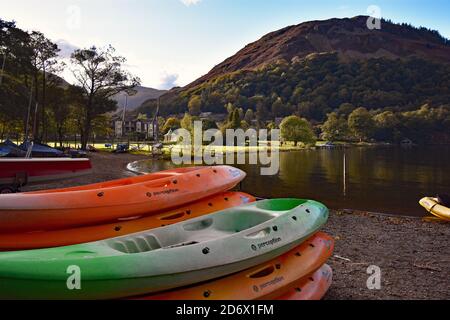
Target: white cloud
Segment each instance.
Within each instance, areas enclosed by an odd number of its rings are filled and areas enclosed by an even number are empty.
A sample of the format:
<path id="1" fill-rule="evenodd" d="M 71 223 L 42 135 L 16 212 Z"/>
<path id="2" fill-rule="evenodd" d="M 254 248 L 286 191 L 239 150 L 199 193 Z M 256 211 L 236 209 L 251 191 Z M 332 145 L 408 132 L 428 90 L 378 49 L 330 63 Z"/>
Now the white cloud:
<path id="1" fill-rule="evenodd" d="M 180 0 L 184 5 L 188 6 L 195 5 L 202 1 L 203 0 Z"/>
<path id="2" fill-rule="evenodd" d="M 65 59 L 70 58 L 71 54 L 76 50 L 80 48 L 72 44 L 65 40 L 61 39 L 59 40 L 57 40 L 56 43 L 58 47 L 60 50 L 59 55 L 60 57 Z"/>
<path id="3" fill-rule="evenodd" d="M 171 89 L 174 87 L 178 86 L 177 81 L 179 77 L 179 75 L 177 74 L 171 74 L 164 72 L 160 79 L 160 83 L 158 87 L 160 89 L 164 89 L 166 90 Z"/>

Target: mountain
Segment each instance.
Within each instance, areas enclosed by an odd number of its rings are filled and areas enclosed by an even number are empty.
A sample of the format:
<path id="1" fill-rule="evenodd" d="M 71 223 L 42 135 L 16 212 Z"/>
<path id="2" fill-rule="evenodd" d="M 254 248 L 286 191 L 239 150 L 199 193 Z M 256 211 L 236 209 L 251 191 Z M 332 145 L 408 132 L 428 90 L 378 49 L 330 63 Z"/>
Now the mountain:
<path id="1" fill-rule="evenodd" d="M 127 110 L 132 111 L 136 109 L 142 105 L 145 101 L 156 99 L 163 95 L 163 94 L 167 92 L 166 90 L 161 90 L 140 86 L 139 86 L 134 89 L 138 92 L 134 95 L 128 97 L 128 105 Z M 125 94 L 120 94 L 113 97 L 118 103 L 118 109 L 122 111 L 125 104 Z"/>
<path id="2" fill-rule="evenodd" d="M 192 87 L 221 75 L 240 70 L 253 69 L 280 59 L 291 61 L 294 57 L 303 58 L 313 53 L 332 52 L 337 52 L 343 61 L 376 58 L 401 59 L 416 57 L 450 63 L 450 41 L 440 36 L 438 32 L 422 28 L 415 28 L 407 24 L 395 24 L 389 21 L 382 20 L 381 30 L 371 30 L 367 28 L 368 16 L 358 16 L 353 18 L 333 19 L 322 21 L 311 21 L 292 26 L 267 34 L 259 40 L 248 45 L 237 53 L 216 66 L 207 74 L 192 83 L 187 87 Z"/>
<path id="3" fill-rule="evenodd" d="M 344 115 L 361 106 L 371 110 L 399 112 L 415 111 L 425 104 L 431 107 L 445 105 L 450 101 L 450 41 L 437 32 L 423 27 L 417 28 L 405 23 L 397 24 L 383 19 L 380 30 L 368 30 L 367 25 L 368 16 L 359 17 L 306 22 L 270 33 L 248 45 L 231 57 L 214 67 L 210 72 L 183 88 L 176 88 L 161 96 L 161 115 L 167 115 L 187 112 L 190 99 L 201 97 L 201 110 L 205 112 L 224 113 L 226 103 L 245 109 L 255 110 L 259 119 L 270 121 L 294 113 L 318 123 L 324 122 L 327 114 L 333 111 L 342 110 Z M 157 104 L 153 101 L 147 101 L 138 111 L 153 114 Z"/>
<path id="4" fill-rule="evenodd" d="M 167 90 L 160 90 L 141 86 L 137 86 L 134 90 L 136 90 L 136 94 L 128 97 L 128 111 L 133 111 L 139 107 L 148 100 L 153 100 L 158 98 L 167 92 Z M 47 73 L 48 80 L 63 88 L 67 88 L 70 84 L 63 78 L 55 74 Z M 113 100 L 117 101 L 118 105 L 118 110 L 123 110 L 125 103 L 125 95 L 126 94 L 123 93 L 113 96 Z"/>

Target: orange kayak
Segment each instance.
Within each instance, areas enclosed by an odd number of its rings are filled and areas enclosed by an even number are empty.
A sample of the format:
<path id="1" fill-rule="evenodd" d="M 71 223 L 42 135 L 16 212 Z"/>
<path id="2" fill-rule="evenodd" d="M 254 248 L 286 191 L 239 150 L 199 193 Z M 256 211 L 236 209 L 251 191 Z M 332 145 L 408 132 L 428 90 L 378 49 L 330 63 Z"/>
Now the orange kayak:
<path id="1" fill-rule="evenodd" d="M 77 187 L 36 192 L 0 195 L 0 232 L 6 232 L 15 233 L 25 231 L 36 231 L 60 229 L 84 225 L 97 224 L 121 218 L 139 217 L 182 205 L 232 189 L 245 178 L 245 172 L 229 166 L 217 166 L 215 167 L 205 167 L 183 168 L 89 185 Z"/>
<path id="2" fill-rule="evenodd" d="M 332 271 L 331 267 L 326 264 L 312 274 L 298 281 L 293 288 L 281 296 L 276 299 L 278 300 L 321 300 L 325 295 L 329 289 L 331 285 L 332 281 Z"/>
<path id="3" fill-rule="evenodd" d="M 120 220 L 106 224 L 67 229 L 39 232 L 15 233 L 0 233 L 0 250 L 5 251 L 35 249 L 63 246 L 90 242 L 117 237 L 177 223 L 189 219 L 197 217 L 255 201 L 254 197 L 245 193 L 237 192 L 225 192 L 177 208 L 153 215 L 132 220 Z"/>
<path id="4" fill-rule="evenodd" d="M 333 238 L 323 233 L 319 232 L 299 246 L 285 254 L 271 261 L 239 273 L 202 284 L 185 288 L 144 297 L 133 298 L 139 300 L 240 300 L 273 299 L 279 296 L 294 287 L 297 280 L 310 274 L 322 266 L 331 255 L 334 248 L 334 242 Z"/>

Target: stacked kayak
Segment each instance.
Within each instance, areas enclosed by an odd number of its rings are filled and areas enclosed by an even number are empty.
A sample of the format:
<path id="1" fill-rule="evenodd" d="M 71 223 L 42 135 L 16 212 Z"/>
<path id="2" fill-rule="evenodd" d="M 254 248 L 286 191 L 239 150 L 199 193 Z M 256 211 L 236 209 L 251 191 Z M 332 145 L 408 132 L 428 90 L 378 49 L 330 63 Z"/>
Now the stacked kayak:
<path id="1" fill-rule="evenodd" d="M 261 299 L 312 300 L 322 298 L 331 285 L 332 271 L 326 264 L 334 249 L 333 238 L 319 231 L 328 219 L 328 209 L 318 201 L 299 199 L 274 199 L 258 201 L 250 194 L 229 191 L 245 178 L 245 172 L 229 166 L 214 166 L 177 169 L 78 187 L 26 193 L 0 195 L 0 252 L 0 299 L 89 299 L 198 300 L 248 300 Z"/>
<path id="2" fill-rule="evenodd" d="M 172 289 L 222 277 L 265 263 L 291 250 L 301 244 L 319 230 L 328 219 L 328 209 L 320 203 L 311 200 L 289 199 L 274 199 L 261 201 L 225 210 L 172 225 L 143 232 L 96 242 L 56 248 L 0 253 L 0 299 L 111 299 L 142 295 Z M 74 265 L 82 274 L 82 290 L 69 290 L 67 286 L 67 273 Z"/>
<path id="3" fill-rule="evenodd" d="M 450 221 L 450 208 L 445 204 L 437 198 L 426 197 L 420 200 L 420 205 L 425 208 L 428 212 L 441 219 L 446 221 Z"/>
<path id="4" fill-rule="evenodd" d="M 311 275 L 304 278 L 297 282 L 294 287 L 276 299 L 280 300 L 321 300 L 327 292 L 331 285 L 332 281 L 332 275 L 333 273 L 331 267 L 326 264 L 319 269 Z"/>
<path id="5" fill-rule="evenodd" d="M 7 233 L 0 233 L 0 251 L 5 251 L 35 249 L 64 246 L 89 242 L 107 239 L 169 225 L 222 210 L 253 202 L 256 200 L 253 196 L 240 192 L 224 192 L 207 198 L 156 214 L 139 218 L 123 219 L 118 219 L 104 224 L 84 226 L 65 229 L 56 230 Z"/>
<path id="6" fill-rule="evenodd" d="M 297 247 L 286 253 L 266 263 L 230 276 L 199 285 L 144 297 L 136 298 L 146 300 L 239 300 L 274 299 L 299 286 L 299 279 L 308 279 L 320 268 L 324 265 L 333 252 L 334 242 L 333 238 L 323 233 L 319 232 Z M 320 290 L 310 290 L 315 293 Z M 325 292 L 322 288 L 321 292 Z"/>
<path id="7" fill-rule="evenodd" d="M 121 218 L 134 218 L 148 215 L 202 199 L 233 188 L 245 177 L 245 173 L 238 169 L 227 166 L 203 167 L 177 169 L 151 174 L 78 187 L 45 191 L 1 195 L 0 202 L 0 232 L 18 232 L 52 230 L 101 223 Z"/>

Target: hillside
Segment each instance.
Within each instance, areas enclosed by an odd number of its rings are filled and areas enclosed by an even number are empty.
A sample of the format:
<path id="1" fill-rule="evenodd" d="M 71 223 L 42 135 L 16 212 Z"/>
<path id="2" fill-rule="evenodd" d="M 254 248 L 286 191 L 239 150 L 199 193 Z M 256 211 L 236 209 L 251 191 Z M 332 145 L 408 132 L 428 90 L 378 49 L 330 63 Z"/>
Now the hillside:
<path id="1" fill-rule="evenodd" d="M 128 97 L 128 110 L 130 111 L 134 110 L 142 105 L 146 100 L 156 99 L 168 91 L 164 90 L 160 90 L 146 87 L 139 86 L 134 89 L 138 92 L 134 95 Z M 118 103 L 118 109 L 122 111 L 125 104 L 125 95 L 121 94 L 113 97 Z"/>
<path id="2" fill-rule="evenodd" d="M 295 57 L 303 58 L 312 53 L 331 52 L 337 52 L 343 61 L 359 59 L 381 58 L 382 57 L 391 59 L 415 57 L 450 63 L 450 43 L 444 39 L 436 32 L 422 28 L 414 28 L 405 24 L 400 25 L 391 23 L 383 20 L 381 30 L 369 30 L 366 25 L 368 16 L 359 16 L 353 18 L 306 22 L 295 26 L 291 26 L 268 34 L 259 40 L 248 45 L 233 56 L 227 59 L 215 67 L 207 74 L 192 83 L 189 88 L 224 74 L 245 69 L 252 69 L 282 59 L 289 61 Z"/>
<path id="3" fill-rule="evenodd" d="M 223 114 L 225 104 L 230 103 L 245 110 L 253 109 L 260 120 L 269 120 L 294 113 L 316 122 L 324 122 L 327 113 L 338 110 L 343 106 L 346 114 L 358 107 L 363 106 L 370 110 L 388 110 L 399 112 L 418 110 L 422 105 L 439 106 L 450 102 L 450 42 L 435 31 L 404 24 L 396 24 L 383 20 L 381 30 L 369 30 L 366 25 L 367 17 L 360 17 L 307 22 L 275 31 L 248 45 L 233 56 L 216 66 L 207 74 L 185 87 L 170 91 L 161 97 L 162 115 L 183 113 L 188 110 L 188 102 L 195 96 L 201 97 L 201 110 Z M 157 104 L 153 101 L 147 101 L 138 111 L 152 114 Z"/>

